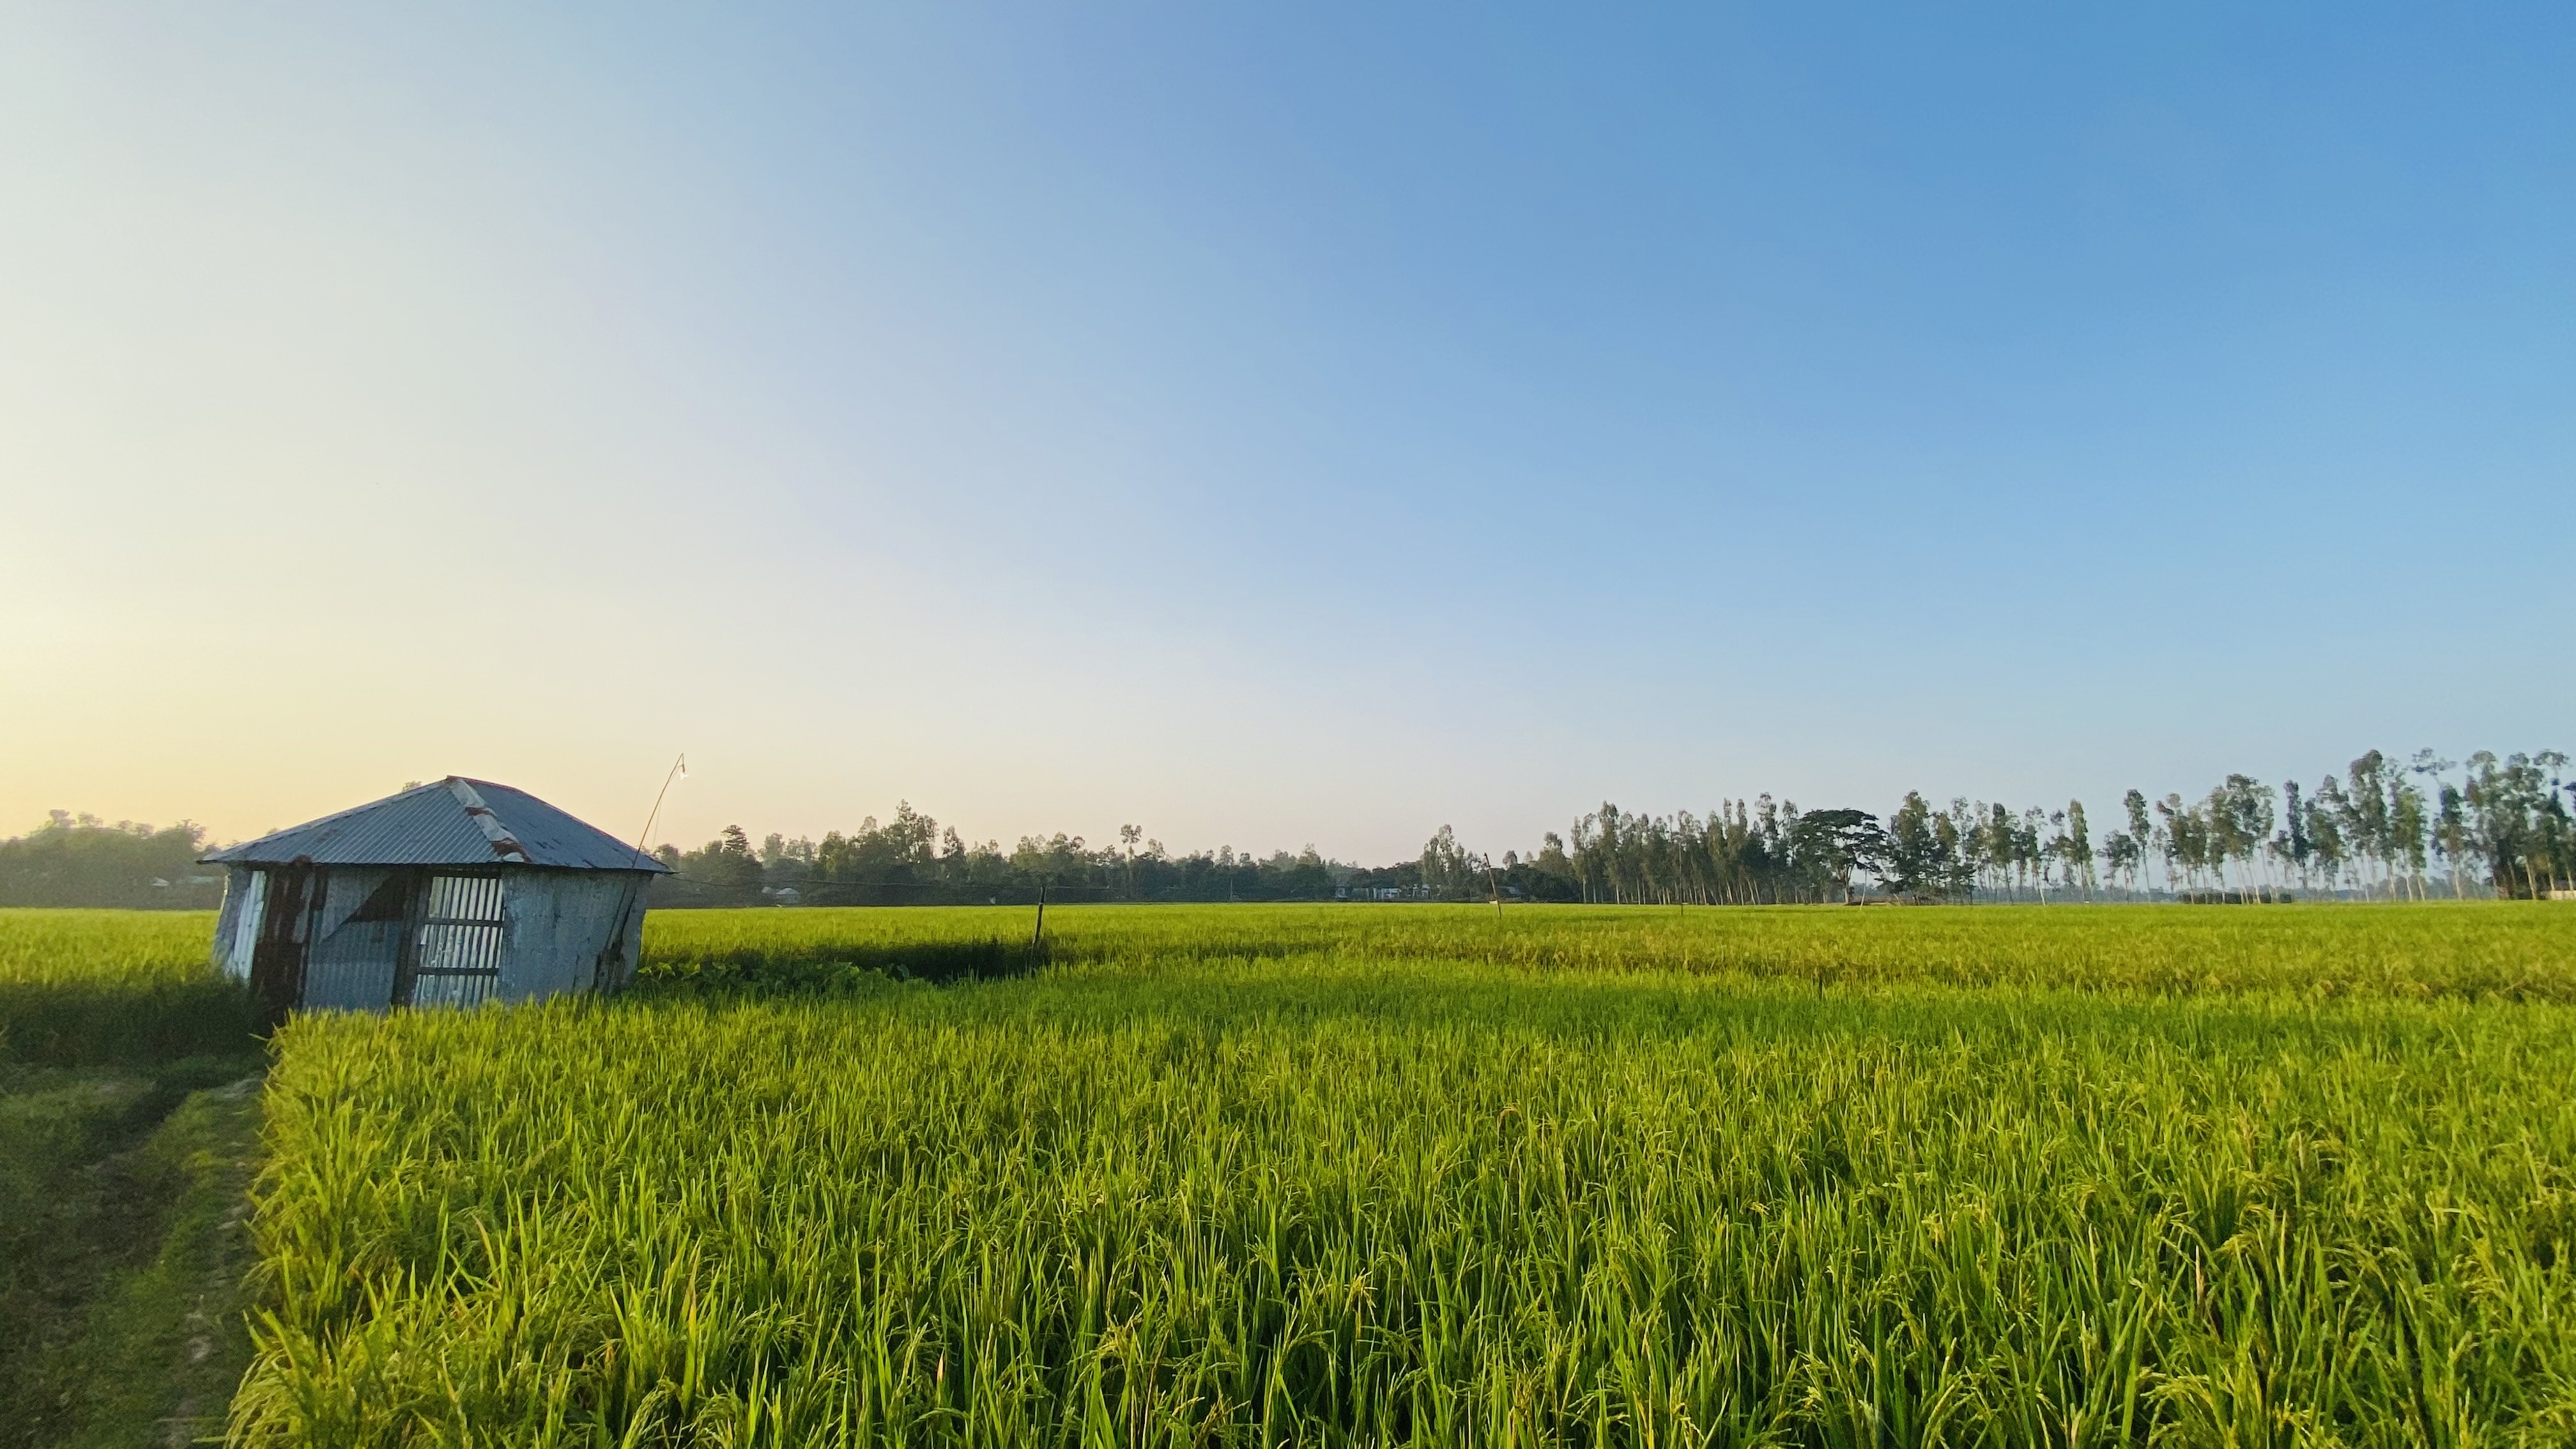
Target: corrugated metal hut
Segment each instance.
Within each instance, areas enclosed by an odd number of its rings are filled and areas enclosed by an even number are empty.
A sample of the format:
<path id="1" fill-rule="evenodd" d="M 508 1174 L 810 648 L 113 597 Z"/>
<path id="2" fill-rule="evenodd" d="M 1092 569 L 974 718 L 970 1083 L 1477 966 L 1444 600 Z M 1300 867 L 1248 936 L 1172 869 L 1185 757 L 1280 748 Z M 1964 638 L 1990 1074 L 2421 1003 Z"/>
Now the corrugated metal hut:
<path id="1" fill-rule="evenodd" d="M 659 862 L 537 798 L 508 786 L 452 777 L 205 856 L 229 871 L 214 949 L 216 966 L 252 987 L 273 1009 L 469 1005 L 620 988 L 633 977 L 650 880 L 666 870 Z"/>

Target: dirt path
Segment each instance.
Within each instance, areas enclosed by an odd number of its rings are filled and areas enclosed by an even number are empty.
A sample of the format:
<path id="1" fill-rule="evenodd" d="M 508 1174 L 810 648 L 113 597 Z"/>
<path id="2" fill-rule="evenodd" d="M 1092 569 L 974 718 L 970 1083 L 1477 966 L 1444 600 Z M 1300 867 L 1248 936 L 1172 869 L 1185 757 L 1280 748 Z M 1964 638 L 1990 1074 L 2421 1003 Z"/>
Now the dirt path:
<path id="1" fill-rule="evenodd" d="M 20 1070 L 0 1079 L 0 1449 L 190 1443 L 222 1430 L 224 1412 L 248 1355 L 242 1284 L 251 1264 L 246 1194 L 259 1162 L 260 1084 L 257 1058 L 196 1058 L 157 1069 Z"/>

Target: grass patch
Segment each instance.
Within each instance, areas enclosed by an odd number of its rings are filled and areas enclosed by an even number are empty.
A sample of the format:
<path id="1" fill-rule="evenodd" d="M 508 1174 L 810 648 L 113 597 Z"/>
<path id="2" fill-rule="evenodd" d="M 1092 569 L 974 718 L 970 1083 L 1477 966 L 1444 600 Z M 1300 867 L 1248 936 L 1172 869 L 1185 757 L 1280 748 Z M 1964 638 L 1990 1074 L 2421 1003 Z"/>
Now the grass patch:
<path id="1" fill-rule="evenodd" d="M 187 1443 L 221 1431 L 230 1395 L 249 1356 L 243 1282 L 251 1261 L 245 1215 L 258 1158 L 259 1080 L 265 1060 L 248 997 L 205 966 L 210 913 L 0 910 L 0 1448 Z"/>
<path id="2" fill-rule="evenodd" d="M 258 1152 L 260 1058 L 193 1058 L 141 1076 L 88 1071 L 22 1071 L 0 1096 L 0 1447 L 185 1443 L 221 1430 L 225 1408 L 248 1357 L 243 1281 L 251 1260 L 244 1216 Z"/>

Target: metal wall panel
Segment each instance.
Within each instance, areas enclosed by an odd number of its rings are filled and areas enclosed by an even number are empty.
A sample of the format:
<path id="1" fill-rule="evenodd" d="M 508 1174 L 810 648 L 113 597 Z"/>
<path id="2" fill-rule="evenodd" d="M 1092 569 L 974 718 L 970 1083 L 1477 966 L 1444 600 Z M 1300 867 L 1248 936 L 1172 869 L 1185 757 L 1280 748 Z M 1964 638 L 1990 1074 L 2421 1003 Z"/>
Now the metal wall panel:
<path id="1" fill-rule="evenodd" d="M 507 953 L 501 979 L 503 998 L 512 1001 L 622 986 L 631 973 L 648 877 L 628 872 L 516 872 L 506 906 L 509 919 Z"/>
<path id="2" fill-rule="evenodd" d="M 346 923 L 314 948 L 307 962 L 303 1005 L 309 1009 L 382 1010 L 390 1005 L 404 929 L 401 921 Z"/>
<path id="3" fill-rule="evenodd" d="M 260 930 L 266 883 L 266 873 L 239 866 L 228 868 L 226 889 L 218 919 L 211 956 L 213 966 L 220 974 L 237 981 L 248 982 L 252 955 Z"/>
<path id="4" fill-rule="evenodd" d="M 393 870 L 343 867 L 325 872 L 325 892 L 315 940 L 308 953 L 301 1004 L 307 1009 L 383 1010 L 390 1004 L 397 961 L 402 948 L 407 902 L 405 884 Z"/>
<path id="5" fill-rule="evenodd" d="M 639 964 L 641 937 L 652 880 L 621 874 L 615 877 L 625 901 L 618 932 L 597 953 L 592 989 L 605 994 L 622 990 L 632 982 Z"/>

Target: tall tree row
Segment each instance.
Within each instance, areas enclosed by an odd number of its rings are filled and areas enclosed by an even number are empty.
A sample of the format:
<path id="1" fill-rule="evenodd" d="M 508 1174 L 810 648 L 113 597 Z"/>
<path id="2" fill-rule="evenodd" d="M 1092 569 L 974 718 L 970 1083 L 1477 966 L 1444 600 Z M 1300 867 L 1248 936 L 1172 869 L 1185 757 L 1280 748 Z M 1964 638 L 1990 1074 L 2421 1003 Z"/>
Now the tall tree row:
<path id="1" fill-rule="evenodd" d="M 1997 899 L 2226 894 L 2258 898 L 2298 890 L 2400 900 L 2475 893 L 2529 898 L 2576 888 L 2576 832 L 2563 753 L 2472 754 L 2463 766 L 2421 750 L 2403 765 L 2373 749 L 2306 790 L 2294 779 L 2275 790 L 2249 775 L 2231 773 L 2204 795 L 2125 793 L 2118 822 L 2095 843 L 2082 801 L 2051 809 L 1955 798 L 1945 807 L 1909 791 L 1881 828 L 1876 817 L 1852 810 L 1803 811 L 1769 797 L 1724 803 L 1705 817 L 1639 815 L 1607 803 L 1575 822 L 1571 848 L 1542 851 L 1585 900 L 1609 902 L 1756 903 L 1834 899 L 1865 885 L 1913 899 Z"/>

